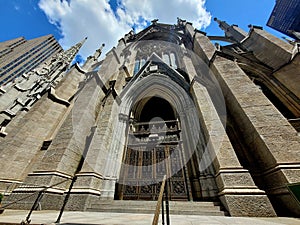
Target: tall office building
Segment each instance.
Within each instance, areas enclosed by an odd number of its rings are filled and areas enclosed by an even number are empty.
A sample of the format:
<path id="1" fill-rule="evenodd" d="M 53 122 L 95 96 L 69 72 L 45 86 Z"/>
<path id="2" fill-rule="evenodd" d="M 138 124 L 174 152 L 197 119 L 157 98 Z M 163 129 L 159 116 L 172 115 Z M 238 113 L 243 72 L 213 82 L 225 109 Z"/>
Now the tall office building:
<path id="1" fill-rule="evenodd" d="M 280 32 L 296 39 L 300 39 L 300 0 L 276 0 L 276 4 L 273 10 L 267 23 L 268 26 Z"/>
<path id="2" fill-rule="evenodd" d="M 60 45 L 52 35 L 47 35 L 45 36 L 36 38 L 31 40 L 27 40 L 23 37 L 21 37 L 0 43 L 0 86 L 6 84 L 25 73 L 35 68 L 55 54 L 63 51 Z"/>
<path id="3" fill-rule="evenodd" d="M 253 216 L 300 215 L 300 207 L 287 186 L 300 181 L 300 147 L 299 124 L 300 110 L 299 67 L 300 57 L 296 43 L 288 43 L 264 31 L 261 27 L 251 26 L 249 32 L 220 20 L 214 19 L 225 32 L 225 36 L 219 37 L 209 36 L 193 27 L 191 23 L 178 18 L 176 24 L 165 24 L 154 20 L 149 26 L 138 33 L 129 32 L 108 52 L 103 60 L 98 60 L 102 47 L 89 56 L 82 67 L 76 64 L 65 72 L 56 68 L 63 63 L 64 56 L 59 57 L 29 74 L 23 76 L 0 97 L 4 103 L 0 142 L 0 191 L 5 193 L 4 204 L 13 203 L 10 207 L 20 209 L 31 208 L 36 199 L 40 200 L 41 209 L 60 209 L 67 198 L 66 210 L 76 210 L 134 212 L 154 212 L 163 179 L 167 177 L 166 188 L 172 211 L 189 214 L 224 215 L 224 209 L 232 216 Z M 225 46 L 214 45 L 213 40 L 225 40 L 231 44 Z"/>

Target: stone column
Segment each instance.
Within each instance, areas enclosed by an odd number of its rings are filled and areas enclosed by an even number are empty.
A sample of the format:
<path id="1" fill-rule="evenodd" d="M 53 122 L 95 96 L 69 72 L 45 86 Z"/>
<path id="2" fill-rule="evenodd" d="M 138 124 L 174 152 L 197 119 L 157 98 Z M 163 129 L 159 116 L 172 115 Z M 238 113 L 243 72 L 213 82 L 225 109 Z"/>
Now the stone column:
<path id="1" fill-rule="evenodd" d="M 44 96 L 40 99 L 29 112 L 23 113 L 25 115 L 17 115 L 22 118 L 17 118 L 12 122 L 7 130 L 8 134 L 4 139 L 0 141 L 0 147 L 1 151 L 0 160 L 0 192 L 8 194 L 10 192 L 18 185 L 15 184 L 21 184 L 29 173 L 31 173 L 35 164 L 40 160 L 44 152 L 42 148 L 44 140 L 46 140 L 48 136 L 51 136 L 51 131 L 58 125 L 58 121 L 67 110 L 67 106 L 56 103 Z"/>
<path id="2" fill-rule="evenodd" d="M 115 96 L 115 89 L 122 88 L 120 83 L 124 82 L 124 72 L 123 68 L 116 69 L 119 65 L 119 54 L 120 48 L 114 48 L 108 53 L 106 58 L 103 62 L 101 68 L 95 76 L 86 85 L 78 97 L 76 106 L 78 109 L 87 108 L 87 101 L 93 102 L 93 108 L 87 112 L 92 114 L 94 118 L 94 124 L 89 135 L 86 140 L 86 145 L 87 153 L 85 157 L 83 166 L 81 170 L 78 174 L 78 178 L 72 190 L 72 194 L 67 205 L 66 209 L 73 210 L 85 210 L 93 204 L 102 199 L 113 199 L 114 197 L 116 177 L 109 169 L 113 163 L 110 159 L 111 151 L 115 151 L 110 147 L 115 140 L 113 139 L 114 125 L 118 117 L 117 113 L 118 111 Z M 97 79 L 101 80 L 100 85 Z M 115 85 L 110 84 L 116 81 Z M 86 115 L 86 113 L 81 113 L 82 115 Z"/>
<path id="3" fill-rule="evenodd" d="M 236 63 L 217 55 L 213 61 L 211 67 L 220 85 L 224 95 L 227 107 L 234 120 L 235 124 L 239 127 L 241 137 L 245 143 L 248 153 L 253 159 L 250 164 L 255 165 L 255 175 L 260 182 L 260 186 L 263 187 L 277 212 L 281 215 L 300 215 L 300 208 L 296 201 L 287 190 L 287 184 L 297 182 L 299 182 L 300 172 L 300 139 L 296 131 L 256 86 L 252 82 Z"/>
<path id="4" fill-rule="evenodd" d="M 253 181 L 249 171 L 242 167 L 238 159 L 224 128 L 219 116 L 224 116 L 219 109 L 218 99 L 210 89 L 209 93 L 208 90 L 197 82 L 196 78 L 192 86 L 192 92 L 194 97 L 197 102 L 201 116 L 200 120 L 204 125 L 205 134 L 207 142 L 207 151 L 210 156 L 214 160 L 213 163 L 216 170 L 216 180 L 219 191 L 219 196 L 221 201 L 232 216 L 274 216 L 276 215 L 271 204 L 264 191 L 258 189 Z M 186 26 L 186 34 L 193 38 L 193 51 L 208 65 L 209 65 L 215 54 L 216 49 L 205 34 L 192 29 L 192 25 L 188 24 Z M 213 76 L 213 73 L 209 73 L 205 76 Z"/>
<path id="5" fill-rule="evenodd" d="M 207 146 L 204 154 L 209 155 L 216 171 L 215 178 L 219 191 L 218 195 L 221 201 L 231 216 L 274 216 L 276 215 L 271 204 L 264 191 L 258 189 L 254 183 L 248 170 L 244 169 L 241 165 L 237 157 L 215 108 L 205 87 L 195 81 L 192 85 L 192 94 L 196 102 L 200 115 L 200 120 L 203 126 L 204 134 Z M 204 165 L 200 163 L 200 169 L 207 167 L 210 165 Z"/>
<path id="6" fill-rule="evenodd" d="M 25 179 L 21 188 L 16 188 L 8 200 L 14 200 L 19 199 L 34 192 L 39 190 L 44 186 L 49 186 L 65 180 L 69 179 L 73 176 L 81 156 L 84 145 L 85 137 L 91 132 L 89 127 L 86 132 L 83 127 L 79 128 L 74 127 L 72 115 L 73 102 L 67 108 L 66 106 L 52 101 L 44 96 L 42 101 L 37 102 L 34 106 L 23 119 L 28 119 L 25 122 L 26 126 L 20 126 L 29 129 L 20 136 L 29 141 L 24 143 L 24 140 L 20 140 L 20 148 L 24 149 L 24 154 L 24 158 L 31 156 L 33 151 L 36 155 L 31 159 L 30 170 L 27 169 L 26 173 L 22 173 Z M 78 85 L 84 79 L 84 74 L 73 67 L 66 77 L 60 83 L 55 90 L 55 95 L 66 102 L 74 96 L 78 89 Z M 59 209 L 62 198 L 61 194 L 68 188 L 69 181 L 48 190 L 49 195 L 43 197 L 42 206 L 51 209 Z M 32 198 L 20 203 L 20 205 L 12 205 L 16 208 L 30 208 L 36 196 Z M 74 129 L 82 129 L 82 139 L 74 139 Z M 44 141 L 48 141 L 50 146 L 43 151 L 42 146 Z M 25 168 L 20 165 L 18 165 L 21 170 Z M 18 151 L 19 157 L 23 154 Z M 88 115 L 84 116 L 89 119 Z"/>

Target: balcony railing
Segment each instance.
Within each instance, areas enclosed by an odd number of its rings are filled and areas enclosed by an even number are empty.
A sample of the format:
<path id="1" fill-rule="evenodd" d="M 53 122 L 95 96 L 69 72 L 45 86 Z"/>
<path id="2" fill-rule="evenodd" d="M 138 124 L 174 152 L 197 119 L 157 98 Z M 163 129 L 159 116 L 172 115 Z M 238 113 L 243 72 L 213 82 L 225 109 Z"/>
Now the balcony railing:
<path id="1" fill-rule="evenodd" d="M 145 122 L 141 122 L 133 123 L 130 127 L 130 132 L 131 134 L 140 135 L 150 134 L 172 132 L 179 132 L 180 130 L 179 124 L 177 120 L 169 120 L 167 121 L 157 121 Z"/>
<path id="2" fill-rule="evenodd" d="M 170 120 L 169 121 L 165 121 L 143 122 L 135 123 L 131 125 L 130 124 L 130 129 L 129 133 L 128 144 L 129 146 L 138 145 L 142 145 L 151 143 L 168 144 L 177 144 L 180 140 L 180 128 L 179 124 L 177 120 Z"/>

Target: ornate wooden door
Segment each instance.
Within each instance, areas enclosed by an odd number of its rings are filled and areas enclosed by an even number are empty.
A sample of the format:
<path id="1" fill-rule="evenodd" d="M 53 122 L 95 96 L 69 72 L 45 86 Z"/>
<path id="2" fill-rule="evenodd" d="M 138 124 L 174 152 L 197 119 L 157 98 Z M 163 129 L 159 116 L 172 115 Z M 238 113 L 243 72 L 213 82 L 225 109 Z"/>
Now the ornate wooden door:
<path id="1" fill-rule="evenodd" d="M 153 125 L 145 126 L 141 123 L 135 125 L 137 129 L 132 130 L 129 134 L 127 145 L 120 176 L 121 186 L 119 190 L 119 198 L 126 200 L 156 200 L 158 196 L 162 179 L 166 173 L 169 178 L 168 187 L 171 200 L 189 200 L 188 179 L 185 168 L 183 164 L 183 155 L 180 137 L 180 130 L 177 125 L 177 121 L 167 121 L 169 126 L 159 127 L 159 124 L 155 124 L 158 130 L 149 132 L 149 127 Z"/>

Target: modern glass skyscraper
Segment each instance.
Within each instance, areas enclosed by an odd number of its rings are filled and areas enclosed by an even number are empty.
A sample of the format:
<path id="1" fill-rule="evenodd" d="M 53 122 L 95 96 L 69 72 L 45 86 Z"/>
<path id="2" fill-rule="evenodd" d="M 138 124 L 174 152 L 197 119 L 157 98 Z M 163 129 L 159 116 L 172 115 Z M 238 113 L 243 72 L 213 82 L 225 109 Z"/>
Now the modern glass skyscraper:
<path id="1" fill-rule="evenodd" d="M 20 76 L 24 73 L 29 71 L 35 68 L 55 54 L 64 51 L 60 45 L 52 35 L 47 35 L 45 36 L 39 37 L 31 40 L 27 40 L 23 37 L 21 37 L 3 42 L 0 43 L 0 86 L 14 80 L 15 78 Z"/>
<path id="2" fill-rule="evenodd" d="M 300 39 L 300 0 L 276 0 L 276 4 L 273 10 L 267 23 L 268 26 L 282 33 L 294 38 L 299 39 Z"/>

